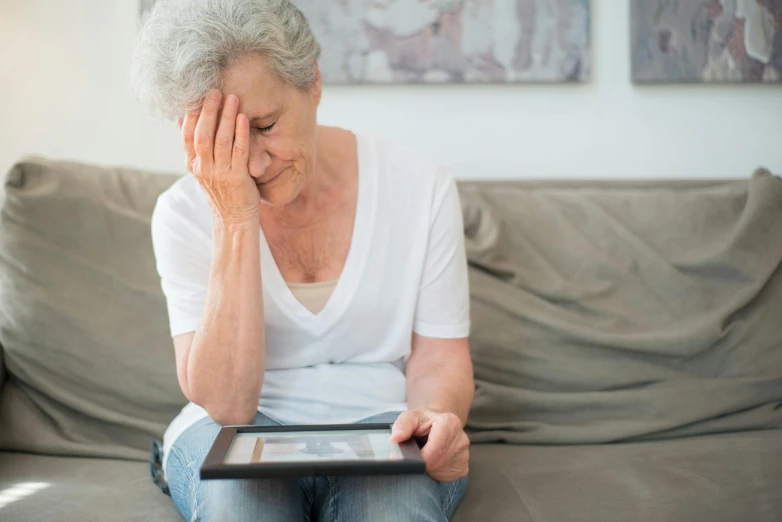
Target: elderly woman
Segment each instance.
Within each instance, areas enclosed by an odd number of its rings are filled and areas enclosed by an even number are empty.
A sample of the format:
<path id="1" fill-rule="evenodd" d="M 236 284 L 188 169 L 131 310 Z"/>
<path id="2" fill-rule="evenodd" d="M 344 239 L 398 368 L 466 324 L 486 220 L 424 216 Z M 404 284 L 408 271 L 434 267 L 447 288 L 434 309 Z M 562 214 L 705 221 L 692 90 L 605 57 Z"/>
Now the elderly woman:
<path id="1" fill-rule="evenodd" d="M 178 117 L 189 175 L 179 180 L 159 198 L 152 221 L 155 254 L 168 309 L 179 383 L 189 403 L 165 431 L 165 474 L 176 506 L 186 520 L 259 520 L 440 521 L 449 519 L 464 493 L 469 441 L 463 429 L 474 391 L 467 337 L 469 328 L 468 288 L 460 206 L 454 181 L 445 170 L 407 150 L 338 128 L 318 126 L 315 115 L 321 98 L 320 49 L 300 11 L 287 0 L 161 0 L 145 21 L 134 52 L 134 88 L 143 105 L 170 117 Z M 304 479 L 199 481 L 199 468 L 222 424 L 354 423 L 368 421 L 393 423 L 392 441 L 422 436 L 427 475 L 412 476 L 316 477 Z"/>

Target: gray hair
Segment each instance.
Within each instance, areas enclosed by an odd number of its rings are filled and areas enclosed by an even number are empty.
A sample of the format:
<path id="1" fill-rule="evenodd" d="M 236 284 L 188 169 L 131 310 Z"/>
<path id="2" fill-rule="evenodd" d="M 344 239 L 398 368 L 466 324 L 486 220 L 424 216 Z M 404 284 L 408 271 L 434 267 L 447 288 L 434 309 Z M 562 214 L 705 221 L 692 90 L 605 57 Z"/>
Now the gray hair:
<path id="1" fill-rule="evenodd" d="M 131 74 L 134 94 L 147 110 L 173 119 L 199 107 L 210 90 L 221 86 L 223 69 L 245 54 L 258 53 L 266 57 L 274 71 L 285 81 L 301 89 L 313 87 L 317 79 L 316 64 L 321 50 L 303 14 L 288 0 L 158 0 L 155 6 L 143 19 L 140 33 L 135 44 Z"/>

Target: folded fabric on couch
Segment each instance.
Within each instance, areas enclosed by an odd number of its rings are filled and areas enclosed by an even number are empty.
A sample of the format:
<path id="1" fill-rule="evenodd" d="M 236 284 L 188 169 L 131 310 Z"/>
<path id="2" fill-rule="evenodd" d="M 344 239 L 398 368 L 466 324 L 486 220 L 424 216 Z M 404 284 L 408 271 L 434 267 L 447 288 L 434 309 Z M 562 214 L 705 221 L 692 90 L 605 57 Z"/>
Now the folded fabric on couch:
<path id="1" fill-rule="evenodd" d="M 6 377 L 6 373 L 4 361 L 3 348 L 1 343 L 0 345 L 0 391 L 1 393 Z"/>
<path id="2" fill-rule="evenodd" d="M 563 185 L 465 184 L 461 185 L 470 268 L 473 322 L 471 344 L 476 375 L 476 398 L 469 421 L 472 440 L 549 444 L 585 443 L 660 438 L 782 426 L 782 180 L 759 169 L 748 182 L 618 184 Z"/>

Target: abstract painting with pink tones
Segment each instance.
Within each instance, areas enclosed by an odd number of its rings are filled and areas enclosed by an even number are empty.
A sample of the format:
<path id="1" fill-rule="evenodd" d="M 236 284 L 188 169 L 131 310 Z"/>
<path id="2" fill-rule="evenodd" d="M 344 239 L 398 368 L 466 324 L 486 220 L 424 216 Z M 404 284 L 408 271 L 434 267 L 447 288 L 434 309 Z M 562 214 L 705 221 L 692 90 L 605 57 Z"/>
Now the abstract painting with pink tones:
<path id="1" fill-rule="evenodd" d="M 632 34 L 631 54 L 633 82 L 639 83 L 782 83 L 782 0 L 632 0 L 631 21 Z"/>
<path id="2" fill-rule="evenodd" d="M 155 0 L 140 0 L 139 5 L 139 13 L 142 18 L 146 12 L 150 10 L 151 10 L 155 3 Z"/>
<path id="3" fill-rule="evenodd" d="M 590 78 L 590 0 L 292 0 L 307 18 L 322 48 L 320 64 L 324 82 L 332 84 L 403 83 L 452 83 L 585 82 Z"/>

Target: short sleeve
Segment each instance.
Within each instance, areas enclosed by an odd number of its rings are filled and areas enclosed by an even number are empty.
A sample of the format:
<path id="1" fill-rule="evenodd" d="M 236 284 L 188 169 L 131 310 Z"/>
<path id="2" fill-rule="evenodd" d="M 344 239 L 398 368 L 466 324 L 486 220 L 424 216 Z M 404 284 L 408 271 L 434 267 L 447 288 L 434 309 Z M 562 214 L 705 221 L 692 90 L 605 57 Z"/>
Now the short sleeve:
<path id="1" fill-rule="evenodd" d="M 199 325 L 206 301 L 210 267 L 210 251 L 211 241 L 209 235 L 198 227 L 197 216 L 188 214 L 188 206 L 182 202 L 183 197 L 166 192 L 159 197 L 153 213 L 151 226 L 152 238 L 157 270 L 161 280 L 161 287 L 166 299 L 171 333 L 172 337 L 195 331 Z"/>
<path id="2" fill-rule="evenodd" d="M 423 272 L 418 295 L 414 325 L 414 332 L 422 336 L 436 338 L 464 338 L 468 336 L 470 327 L 469 314 L 469 288 L 464 240 L 462 213 L 457 187 L 450 175 L 445 174 L 435 194 Z"/>

